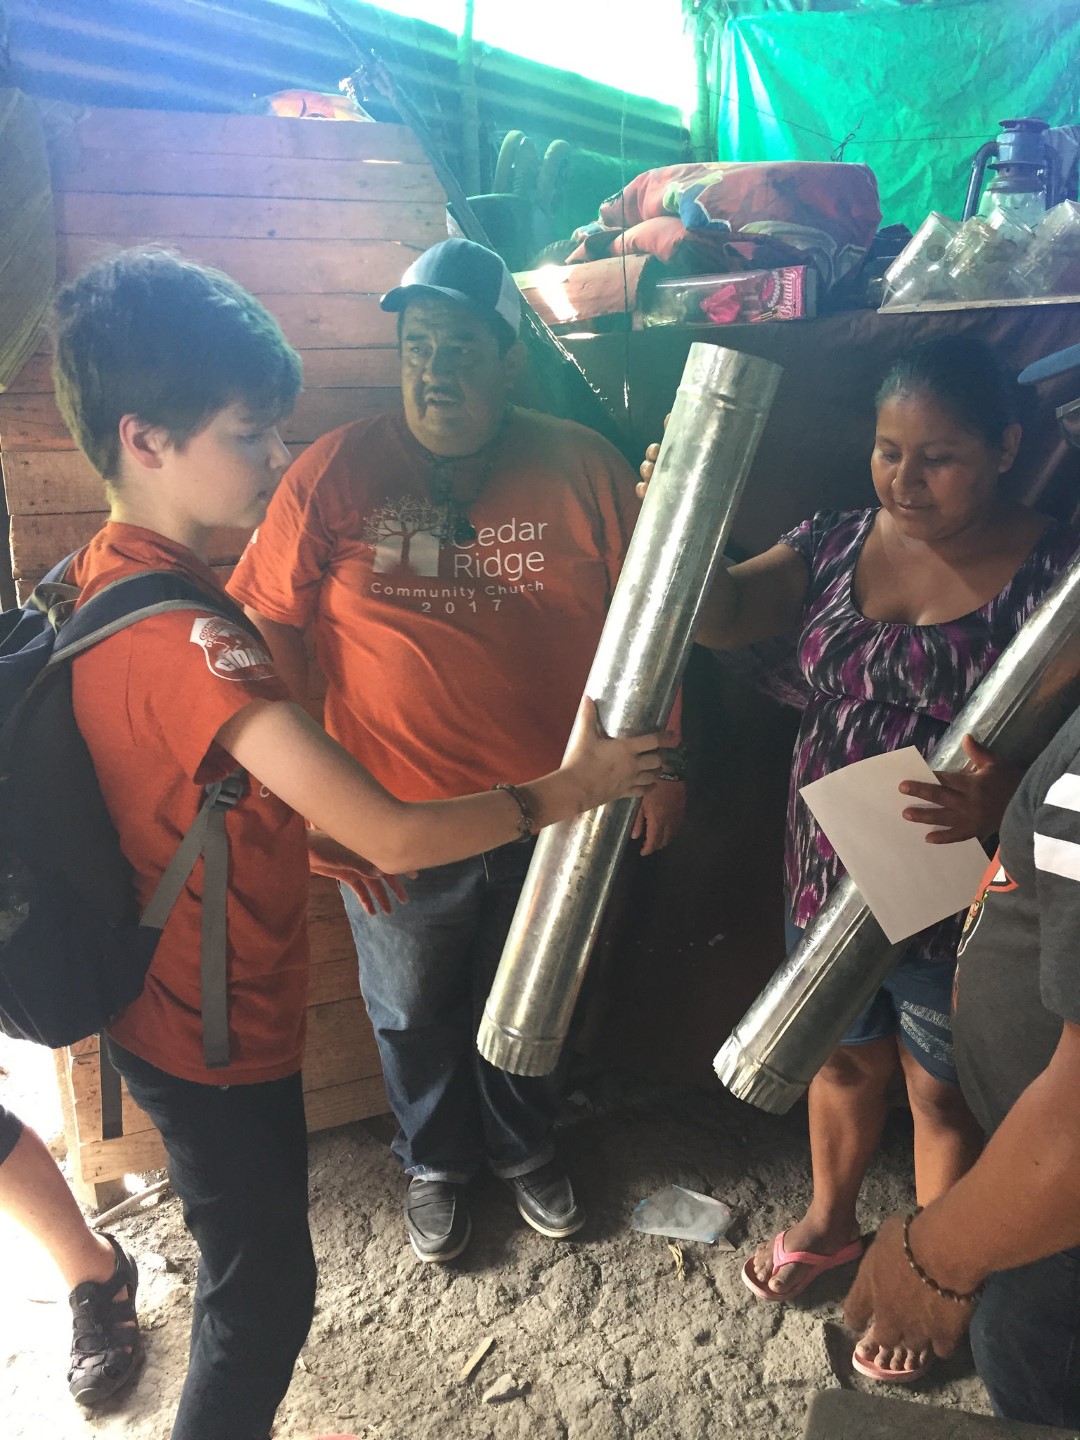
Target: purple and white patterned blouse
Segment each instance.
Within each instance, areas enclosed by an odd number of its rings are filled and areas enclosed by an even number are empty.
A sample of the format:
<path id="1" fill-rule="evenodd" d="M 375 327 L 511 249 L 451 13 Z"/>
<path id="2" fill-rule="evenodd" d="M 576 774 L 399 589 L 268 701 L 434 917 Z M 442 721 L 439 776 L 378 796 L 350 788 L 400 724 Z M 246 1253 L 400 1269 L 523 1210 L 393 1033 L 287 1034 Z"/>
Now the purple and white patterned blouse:
<path id="1" fill-rule="evenodd" d="M 850 512 L 824 511 L 779 538 L 807 561 L 810 577 L 797 644 L 798 667 L 808 690 L 794 755 L 788 805 L 785 857 L 786 898 L 793 921 L 802 927 L 815 917 L 844 868 L 797 791 L 800 787 L 848 764 L 911 744 L 928 756 L 963 703 L 1080 548 L 1080 537 L 1055 521 L 1038 541 L 1007 586 L 983 607 L 946 623 L 919 625 L 869 619 L 860 612 L 853 591 L 855 565 L 878 512 L 870 509 Z M 925 957 L 952 958 L 958 936 L 957 916 L 925 931 L 912 942 Z"/>

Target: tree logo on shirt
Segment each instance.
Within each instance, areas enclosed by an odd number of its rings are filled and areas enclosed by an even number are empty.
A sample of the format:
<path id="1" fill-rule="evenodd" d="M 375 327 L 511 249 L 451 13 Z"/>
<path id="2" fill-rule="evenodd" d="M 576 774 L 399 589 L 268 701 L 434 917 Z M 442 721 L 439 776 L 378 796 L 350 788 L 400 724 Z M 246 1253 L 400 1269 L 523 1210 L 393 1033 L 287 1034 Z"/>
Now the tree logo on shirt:
<path id="1" fill-rule="evenodd" d="M 194 621 L 189 639 L 203 649 L 210 672 L 222 679 L 252 683 L 272 678 L 275 674 L 271 658 L 266 650 L 251 634 L 235 623 L 218 616 L 202 616 Z"/>
<path id="2" fill-rule="evenodd" d="M 406 496 L 397 500 L 387 499 L 382 505 L 367 516 L 364 523 L 363 539 L 375 547 L 374 573 L 391 573 L 403 570 L 418 576 L 438 576 L 441 545 L 440 534 L 444 519 L 442 510 L 428 500 L 415 496 Z"/>

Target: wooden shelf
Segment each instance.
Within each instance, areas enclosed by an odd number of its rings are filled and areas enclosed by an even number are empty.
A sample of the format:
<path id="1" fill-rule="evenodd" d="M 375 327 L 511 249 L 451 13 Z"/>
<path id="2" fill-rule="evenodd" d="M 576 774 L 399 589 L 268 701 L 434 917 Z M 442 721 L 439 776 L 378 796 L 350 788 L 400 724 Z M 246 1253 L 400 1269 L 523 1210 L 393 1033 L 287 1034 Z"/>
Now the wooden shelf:
<path id="1" fill-rule="evenodd" d="M 1080 303 L 1080 295 L 1052 295 L 1046 296 L 1015 298 L 1004 297 L 965 301 L 928 301 L 910 305 L 881 306 L 878 313 L 885 315 L 902 314 L 925 314 L 955 311 L 1037 307 L 1041 306 Z"/>

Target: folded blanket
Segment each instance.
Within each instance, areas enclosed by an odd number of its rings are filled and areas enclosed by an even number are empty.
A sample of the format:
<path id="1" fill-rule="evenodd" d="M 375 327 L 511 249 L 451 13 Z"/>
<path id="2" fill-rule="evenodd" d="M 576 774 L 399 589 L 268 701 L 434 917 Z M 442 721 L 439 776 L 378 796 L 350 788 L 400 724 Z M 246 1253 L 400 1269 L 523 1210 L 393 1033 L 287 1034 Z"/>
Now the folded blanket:
<path id="1" fill-rule="evenodd" d="M 794 264 L 813 264 L 827 286 L 853 271 L 861 262 L 876 233 L 881 218 L 875 177 L 869 167 L 838 163 L 787 161 L 783 162 L 701 162 L 669 166 L 643 173 L 600 206 L 598 222 L 574 233 L 580 243 L 569 262 L 622 253 L 651 253 L 685 274 L 733 268 L 769 268 Z"/>

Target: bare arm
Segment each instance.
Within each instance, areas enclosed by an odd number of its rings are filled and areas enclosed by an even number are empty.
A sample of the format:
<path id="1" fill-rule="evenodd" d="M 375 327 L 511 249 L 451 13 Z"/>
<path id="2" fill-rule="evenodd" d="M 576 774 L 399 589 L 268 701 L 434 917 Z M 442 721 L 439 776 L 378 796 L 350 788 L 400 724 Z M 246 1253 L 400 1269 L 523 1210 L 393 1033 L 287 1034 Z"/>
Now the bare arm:
<path id="1" fill-rule="evenodd" d="M 958 1289 L 970 1289 L 994 1270 L 1013 1268 L 1080 1243 L 1080 1125 L 1076 1119 L 1075 1099 L 1080 1090 L 1080 1026 L 1065 1022 L 1061 1039 L 1047 1067 L 1023 1092 L 989 1142 L 976 1166 L 913 1224 L 912 1244 L 925 1268 L 938 1279 L 934 1265 L 955 1275 L 940 1282 Z"/>
<path id="2" fill-rule="evenodd" d="M 792 632 L 796 629 L 809 584 L 809 573 L 805 561 L 789 545 L 777 544 L 762 554 L 718 572 L 702 608 L 696 636 L 698 643 L 716 649 L 728 650 Z"/>
<path id="3" fill-rule="evenodd" d="M 701 644 L 713 649 L 728 650 L 794 632 L 799 618 L 809 582 L 809 572 L 805 562 L 790 546 L 778 544 L 752 559 L 719 571 L 704 602 L 695 638 Z M 644 500 L 661 446 L 656 442 L 647 447 L 644 460 L 638 469 L 642 480 L 637 486 L 637 495 Z M 669 414 L 664 421 L 665 430 L 670 418 Z"/>
<path id="4" fill-rule="evenodd" d="M 1048 1067 L 1022 1093 L 971 1170 L 910 1224 L 911 1251 L 924 1270 L 941 1285 L 965 1294 L 994 1271 L 1014 1268 L 1080 1243 L 1080 1125 L 1077 1121 L 1075 1100 L 1080 1084 L 1080 1026 L 1067 1023 Z M 845 1309 L 850 1324 L 861 1329 L 873 1314 L 875 1339 L 883 1347 L 902 1343 L 916 1349 L 931 1343 L 938 1354 L 949 1354 L 970 1318 L 971 1308 L 938 1297 L 912 1273 L 903 1254 L 899 1222 L 891 1219 L 867 1254 Z"/>
<path id="5" fill-rule="evenodd" d="M 303 704 L 309 699 L 309 666 L 303 632 L 295 627 L 271 620 L 245 605 L 245 614 L 261 633 L 269 648 L 275 669 L 296 700 Z"/>
<path id="6" fill-rule="evenodd" d="M 398 873 L 448 863 L 516 839 L 521 814 L 513 798 L 504 792 L 488 792 L 456 799 L 408 804 L 397 799 L 330 737 L 296 703 L 256 700 L 232 717 L 218 732 L 215 740 L 262 784 L 339 843 L 374 862 L 383 872 Z M 608 740 L 600 729 L 592 701 L 583 702 L 562 768 L 525 786 L 537 828 L 626 796 L 642 795 L 662 764 L 656 747 L 670 743 L 670 736 L 654 734 L 633 739 Z"/>

